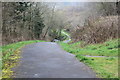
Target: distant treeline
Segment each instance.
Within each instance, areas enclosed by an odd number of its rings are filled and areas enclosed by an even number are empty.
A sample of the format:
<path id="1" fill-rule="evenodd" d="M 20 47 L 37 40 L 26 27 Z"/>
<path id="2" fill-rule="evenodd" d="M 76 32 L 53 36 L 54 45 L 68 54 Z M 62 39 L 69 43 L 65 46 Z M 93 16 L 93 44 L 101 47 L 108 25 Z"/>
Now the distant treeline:
<path id="1" fill-rule="evenodd" d="M 69 34 L 71 34 L 71 37 L 73 42 L 80 41 L 84 41 L 87 43 L 100 43 L 105 41 L 109 39 L 118 38 L 118 19 L 119 3 L 113 2 L 102 2 L 96 3 L 98 2 L 79 3 L 79 5 L 71 6 L 58 5 L 61 4 L 65 4 L 63 3 L 48 3 L 38 2 L 40 3 L 32 2 L 2 2 L 2 43 L 3 45 L 20 41 L 31 40 L 42 40 L 53 41 L 54 39 L 63 40 L 65 39 L 63 34 L 62 36 L 61 33 L 61 32 L 64 28 L 64 30 L 68 30 Z"/>

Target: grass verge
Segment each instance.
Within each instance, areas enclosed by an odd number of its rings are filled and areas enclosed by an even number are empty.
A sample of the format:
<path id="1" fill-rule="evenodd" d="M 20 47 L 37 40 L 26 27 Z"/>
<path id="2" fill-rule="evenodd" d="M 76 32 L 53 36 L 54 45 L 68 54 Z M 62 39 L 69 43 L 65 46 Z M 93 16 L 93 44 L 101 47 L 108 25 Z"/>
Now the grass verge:
<path id="1" fill-rule="evenodd" d="M 13 71 L 10 69 L 16 66 L 17 62 L 20 57 L 20 49 L 24 46 L 28 44 L 39 42 L 45 42 L 43 41 L 38 40 L 34 40 L 32 41 L 24 41 L 20 42 L 7 45 L 3 46 L 0 47 L 0 51 L 2 51 L 2 56 L 1 54 L 2 58 L 2 64 L 0 64 L 0 66 L 2 69 L 2 78 L 9 78 L 13 75 Z"/>
<path id="2" fill-rule="evenodd" d="M 118 78 L 118 50 L 120 46 L 119 44 L 118 46 L 118 39 L 113 39 L 115 40 L 106 41 L 105 43 L 97 44 L 90 44 L 83 47 L 81 47 L 82 42 L 79 42 L 71 44 L 59 42 L 59 43 L 64 50 L 73 54 L 75 54 L 78 59 L 83 62 L 90 67 L 96 72 L 97 76 L 97 77 L 104 78 Z M 97 56 L 107 56 L 105 57 L 87 57 L 84 55 Z"/>

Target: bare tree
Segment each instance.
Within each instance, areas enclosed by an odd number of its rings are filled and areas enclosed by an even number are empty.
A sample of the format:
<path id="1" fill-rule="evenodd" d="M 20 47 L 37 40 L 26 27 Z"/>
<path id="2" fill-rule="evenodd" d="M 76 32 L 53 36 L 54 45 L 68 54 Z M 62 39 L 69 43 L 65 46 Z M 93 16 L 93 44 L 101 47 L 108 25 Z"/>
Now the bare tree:
<path id="1" fill-rule="evenodd" d="M 53 4 L 52 10 L 51 17 L 48 24 L 49 24 L 43 37 L 44 38 L 45 38 L 49 30 L 53 25 L 52 20 L 53 22 L 54 13 L 56 4 Z"/>

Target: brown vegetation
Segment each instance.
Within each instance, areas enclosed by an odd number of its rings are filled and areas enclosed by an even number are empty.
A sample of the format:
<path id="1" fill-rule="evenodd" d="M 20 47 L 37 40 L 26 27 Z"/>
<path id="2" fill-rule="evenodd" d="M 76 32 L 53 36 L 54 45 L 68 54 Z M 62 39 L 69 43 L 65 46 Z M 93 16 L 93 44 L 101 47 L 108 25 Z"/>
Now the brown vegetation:
<path id="1" fill-rule="evenodd" d="M 118 38 L 118 16 L 109 16 L 105 17 L 101 17 L 97 20 L 96 20 L 93 22 L 89 20 L 88 23 L 88 25 L 80 28 L 75 31 L 72 35 L 72 38 L 74 42 L 82 40 L 86 42 L 87 43 L 101 43 L 109 39 Z"/>
<path id="2" fill-rule="evenodd" d="M 118 36 L 118 25 L 117 10 L 117 6 L 115 2 L 104 2 L 96 3 L 98 2 L 84 3 L 72 3 L 72 6 L 71 3 L 64 4 L 65 3 L 50 3 L 52 4 L 47 3 L 19 2 L 5 2 L 3 3 L 2 4 L 2 30 L 0 33 L 2 33 L 2 43 L 5 44 L 13 43 L 15 42 L 27 40 L 43 40 L 52 41 L 55 39 L 61 40 L 62 41 L 64 39 L 61 39 L 61 31 L 64 29 L 70 30 L 67 32 L 70 32 L 73 42 L 79 41 L 82 40 L 86 42 L 87 43 L 100 43 L 105 41 L 108 39 L 117 38 Z"/>

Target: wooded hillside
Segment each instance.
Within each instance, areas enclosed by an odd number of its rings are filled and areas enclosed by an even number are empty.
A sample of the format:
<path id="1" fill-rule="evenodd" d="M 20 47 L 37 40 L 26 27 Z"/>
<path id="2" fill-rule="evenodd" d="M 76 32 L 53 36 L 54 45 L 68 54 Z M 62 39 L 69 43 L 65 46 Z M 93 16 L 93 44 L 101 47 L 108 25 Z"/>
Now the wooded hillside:
<path id="1" fill-rule="evenodd" d="M 109 39 L 114 38 L 118 38 L 118 3 L 112 2 L 102 2 L 96 3 L 98 2 L 82 3 L 73 3 L 73 5 L 67 5 L 69 6 L 63 5 L 67 3 L 51 3 L 37 2 L 39 3 L 33 2 L 3 2 L 2 5 L 2 19 L 3 23 L 2 28 L 2 43 L 5 44 L 13 43 L 15 42 L 29 40 L 42 40 L 53 41 L 54 39 L 63 40 L 65 39 L 65 36 L 61 35 L 61 31 L 64 29 L 68 31 L 68 32 L 71 36 L 73 42 L 79 41 L 82 40 L 86 42 L 87 43 L 98 43 L 103 42 Z"/>

